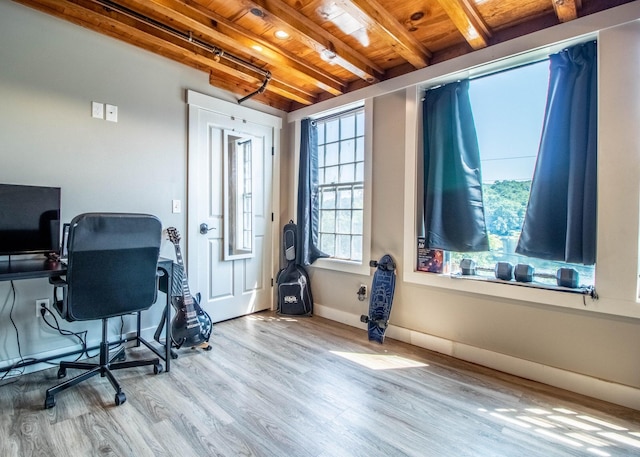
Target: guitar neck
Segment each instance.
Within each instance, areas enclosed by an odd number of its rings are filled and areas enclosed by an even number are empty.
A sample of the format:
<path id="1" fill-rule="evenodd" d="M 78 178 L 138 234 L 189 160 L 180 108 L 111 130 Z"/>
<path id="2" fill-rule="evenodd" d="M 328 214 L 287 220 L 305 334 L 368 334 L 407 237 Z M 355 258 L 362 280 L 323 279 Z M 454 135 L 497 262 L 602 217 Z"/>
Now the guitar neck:
<path id="1" fill-rule="evenodd" d="M 184 300 L 185 305 L 189 305 L 193 304 L 193 298 L 191 295 L 188 284 L 186 272 L 180 248 L 178 244 L 174 244 L 175 247 L 177 264 L 182 267 L 182 292 Z"/>

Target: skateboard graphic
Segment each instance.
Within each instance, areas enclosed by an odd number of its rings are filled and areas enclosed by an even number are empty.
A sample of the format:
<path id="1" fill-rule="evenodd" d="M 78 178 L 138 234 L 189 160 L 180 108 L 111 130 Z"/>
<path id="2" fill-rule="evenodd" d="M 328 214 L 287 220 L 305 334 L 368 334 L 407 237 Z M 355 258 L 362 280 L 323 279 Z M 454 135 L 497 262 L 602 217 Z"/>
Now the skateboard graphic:
<path id="1" fill-rule="evenodd" d="M 360 321 L 368 324 L 368 339 L 383 343 L 385 334 L 388 324 L 393 298 L 396 278 L 395 263 L 393 259 L 390 255 L 386 254 L 378 261 L 371 261 L 370 266 L 376 268 L 372 282 L 368 315 L 361 315 Z"/>

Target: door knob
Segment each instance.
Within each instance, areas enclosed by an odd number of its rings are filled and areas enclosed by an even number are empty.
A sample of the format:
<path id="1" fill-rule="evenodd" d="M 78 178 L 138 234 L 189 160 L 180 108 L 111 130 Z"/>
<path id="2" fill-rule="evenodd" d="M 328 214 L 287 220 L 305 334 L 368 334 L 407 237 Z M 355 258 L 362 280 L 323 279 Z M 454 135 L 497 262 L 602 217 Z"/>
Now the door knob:
<path id="1" fill-rule="evenodd" d="M 209 231 L 214 230 L 215 230 L 215 227 L 210 229 L 206 223 L 201 223 L 199 227 L 201 235 L 202 234 L 207 234 Z"/>

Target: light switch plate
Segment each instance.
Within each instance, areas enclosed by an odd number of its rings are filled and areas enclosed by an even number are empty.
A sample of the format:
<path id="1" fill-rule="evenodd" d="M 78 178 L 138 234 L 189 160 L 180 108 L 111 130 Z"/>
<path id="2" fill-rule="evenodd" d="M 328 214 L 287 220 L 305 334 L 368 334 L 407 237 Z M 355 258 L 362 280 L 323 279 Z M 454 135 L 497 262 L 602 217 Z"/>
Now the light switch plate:
<path id="1" fill-rule="evenodd" d="M 181 213 L 181 201 L 177 199 L 173 199 L 175 200 L 172 200 L 172 213 Z"/>
<path id="2" fill-rule="evenodd" d="M 96 102 L 92 102 L 92 116 L 93 118 L 104 119 L 104 104 L 102 103 Z"/>

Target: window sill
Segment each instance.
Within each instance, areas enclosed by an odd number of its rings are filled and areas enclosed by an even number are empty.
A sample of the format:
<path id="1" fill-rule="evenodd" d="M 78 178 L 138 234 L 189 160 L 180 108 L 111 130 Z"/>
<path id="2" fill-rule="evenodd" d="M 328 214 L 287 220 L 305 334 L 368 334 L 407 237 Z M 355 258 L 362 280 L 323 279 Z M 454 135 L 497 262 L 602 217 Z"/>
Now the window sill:
<path id="1" fill-rule="evenodd" d="M 585 310 L 601 311 L 598 300 L 589 295 L 586 289 L 574 289 L 548 285 L 507 281 L 478 276 L 468 276 L 428 273 L 416 271 L 409 271 L 404 273 L 403 280 L 409 283 L 446 289 L 458 292 L 462 292 L 485 296 L 486 298 L 497 297 L 520 301 Z"/>
<path id="2" fill-rule="evenodd" d="M 369 276 L 371 270 L 368 264 L 360 262 L 335 259 L 322 258 L 316 260 L 311 266 L 311 267 L 349 273 L 364 275 Z"/>
<path id="3" fill-rule="evenodd" d="M 450 277 L 454 279 L 469 280 L 481 281 L 516 286 L 565 292 L 591 296 L 591 298 L 597 299 L 597 296 L 595 292 L 595 288 L 589 287 L 582 287 L 572 288 L 534 282 L 524 282 L 503 280 L 479 275 L 471 275 L 451 274 Z"/>

